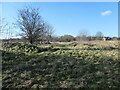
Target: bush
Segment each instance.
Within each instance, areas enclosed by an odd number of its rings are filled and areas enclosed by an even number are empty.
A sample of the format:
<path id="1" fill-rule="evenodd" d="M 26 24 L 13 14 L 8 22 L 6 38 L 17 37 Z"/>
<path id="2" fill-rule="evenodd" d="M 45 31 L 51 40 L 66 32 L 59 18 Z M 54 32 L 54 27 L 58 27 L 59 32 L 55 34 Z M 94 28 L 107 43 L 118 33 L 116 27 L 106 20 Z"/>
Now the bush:
<path id="1" fill-rule="evenodd" d="M 53 49 L 51 47 L 43 48 L 39 47 L 35 45 L 29 44 L 18 44 L 20 45 L 16 45 L 16 46 L 12 48 L 12 51 L 18 52 L 31 53 L 37 53 L 50 50 Z"/>

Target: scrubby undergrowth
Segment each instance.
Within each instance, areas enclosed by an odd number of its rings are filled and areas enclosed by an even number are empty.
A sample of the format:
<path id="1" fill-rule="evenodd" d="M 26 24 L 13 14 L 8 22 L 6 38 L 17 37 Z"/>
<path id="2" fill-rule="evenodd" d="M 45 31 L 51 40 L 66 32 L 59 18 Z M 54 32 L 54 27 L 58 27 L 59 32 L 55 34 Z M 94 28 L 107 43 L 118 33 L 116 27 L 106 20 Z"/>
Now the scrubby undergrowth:
<path id="1" fill-rule="evenodd" d="M 119 83 L 120 77 L 119 72 L 120 68 L 118 56 L 118 50 L 81 50 L 77 49 L 69 50 L 62 50 L 59 46 L 59 49 L 56 44 L 56 46 L 57 50 L 53 50 L 56 48 L 54 47 L 49 47 L 43 48 L 39 46 L 29 45 L 18 45 L 14 47 L 9 51 L 3 51 L 2 55 L 3 61 L 2 59 L 3 67 L 3 77 L 2 75 L 3 81 L 3 88 L 119 88 Z"/>

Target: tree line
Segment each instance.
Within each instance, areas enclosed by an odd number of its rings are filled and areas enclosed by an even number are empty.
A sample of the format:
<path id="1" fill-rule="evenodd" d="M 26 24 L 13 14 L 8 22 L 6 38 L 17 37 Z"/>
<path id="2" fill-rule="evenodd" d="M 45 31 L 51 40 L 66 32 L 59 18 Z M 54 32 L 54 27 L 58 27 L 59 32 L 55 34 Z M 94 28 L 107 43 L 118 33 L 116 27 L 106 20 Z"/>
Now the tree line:
<path id="1" fill-rule="evenodd" d="M 39 13 L 39 8 L 35 9 L 37 8 L 27 7 L 25 7 L 25 8 L 18 10 L 18 15 L 15 25 L 19 28 L 22 33 L 19 33 L 19 34 L 22 38 L 23 39 L 27 41 L 32 44 L 37 43 L 35 42 L 44 43 L 49 43 L 54 41 L 55 43 L 55 41 L 64 42 L 79 41 L 85 41 L 98 40 L 102 40 L 102 39 L 104 36 L 102 32 L 97 32 L 95 36 L 89 36 L 87 31 L 81 31 L 79 35 L 76 37 L 75 37 L 71 35 L 58 36 L 54 36 L 53 34 L 54 29 L 48 22 L 44 21 L 44 20 L 40 14 Z M 0 24 L 0 32 L 3 32 L 1 31 L 5 29 L 3 29 L 7 24 L 4 25 L 4 26 Z"/>

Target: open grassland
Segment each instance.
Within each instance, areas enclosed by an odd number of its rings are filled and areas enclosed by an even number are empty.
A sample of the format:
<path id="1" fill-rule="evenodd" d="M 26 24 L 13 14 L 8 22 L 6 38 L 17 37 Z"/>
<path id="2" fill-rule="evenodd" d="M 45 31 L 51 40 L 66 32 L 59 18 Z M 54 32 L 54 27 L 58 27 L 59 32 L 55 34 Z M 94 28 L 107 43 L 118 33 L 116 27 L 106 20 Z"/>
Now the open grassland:
<path id="1" fill-rule="evenodd" d="M 119 73 L 120 67 L 119 63 L 120 63 L 118 56 L 119 52 L 118 45 L 118 41 L 90 41 L 88 42 L 55 42 L 51 44 L 47 45 L 38 45 L 22 44 L 18 44 L 12 47 L 8 50 L 2 50 L 2 56 L 3 60 L 2 61 L 2 71 L 3 71 L 2 75 L 3 83 L 3 88 L 119 88 L 119 83 L 120 77 Z"/>

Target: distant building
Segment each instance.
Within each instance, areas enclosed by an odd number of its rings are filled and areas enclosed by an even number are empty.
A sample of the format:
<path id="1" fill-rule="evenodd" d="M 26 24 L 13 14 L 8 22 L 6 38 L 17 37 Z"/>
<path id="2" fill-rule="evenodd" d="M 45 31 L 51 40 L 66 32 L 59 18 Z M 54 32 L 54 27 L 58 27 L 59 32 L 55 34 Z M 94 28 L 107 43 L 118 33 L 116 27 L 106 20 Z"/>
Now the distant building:
<path id="1" fill-rule="evenodd" d="M 120 40 L 120 37 L 118 37 L 117 40 Z"/>
<path id="2" fill-rule="evenodd" d="M 112 40 L 118 40 L 120 39 L 116 37 L 112 37 Z"/>
<path id="3" fill-rule="evenodd" d="M 103 37 L 102 40 L 104 41 L 108 40 L 112 40 L 112 38 L 108 37 Z"/>

